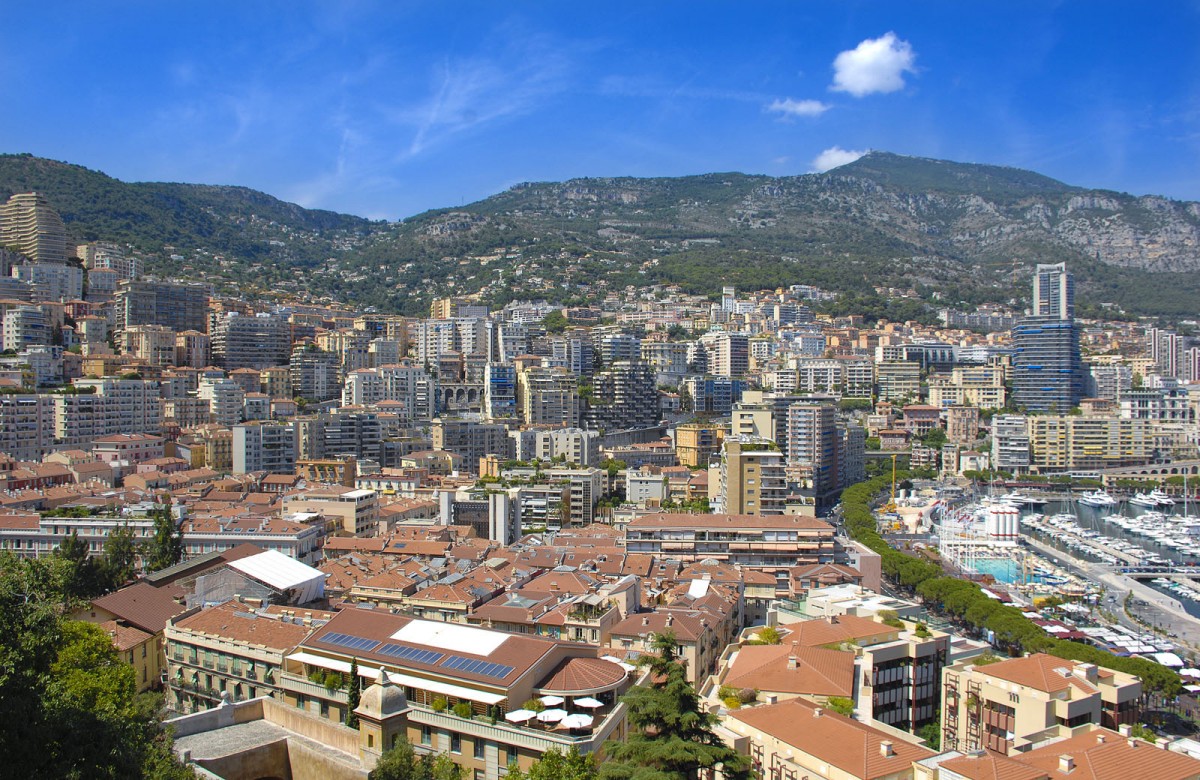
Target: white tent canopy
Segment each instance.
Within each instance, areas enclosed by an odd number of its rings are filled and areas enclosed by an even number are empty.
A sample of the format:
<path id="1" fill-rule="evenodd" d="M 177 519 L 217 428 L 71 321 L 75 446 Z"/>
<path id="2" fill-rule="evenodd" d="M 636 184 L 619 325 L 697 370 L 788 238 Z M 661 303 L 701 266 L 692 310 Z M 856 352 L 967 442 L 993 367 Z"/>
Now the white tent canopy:
<path id="1" fill-rule="evenodd" d="M 229 567 L 282 593 L 293 589 L 295 596 L 289 600 L 295 604 L 303 604 L 322 598 L 324 594 L 325 574 L 319 570 L 277 551 L 268 550 L 261 553 L 227 563 Z"/>

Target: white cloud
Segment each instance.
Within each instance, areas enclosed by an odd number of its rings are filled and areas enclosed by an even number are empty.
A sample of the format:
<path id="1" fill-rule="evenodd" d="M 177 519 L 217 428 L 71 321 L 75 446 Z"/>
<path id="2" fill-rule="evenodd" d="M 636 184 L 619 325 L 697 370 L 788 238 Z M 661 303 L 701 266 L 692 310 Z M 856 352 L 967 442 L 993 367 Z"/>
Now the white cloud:
<path id="1" fill-rule="evenodd" d="M 902 89 L 904 85 L 904 73 L 916 73 L 914 65 L 916 55 L 908 42 L 898 39 L 894 32 L 889 32 L 879 38 L 863 40 L 855 49 L 840 52 L 834 60 L 834 79 L 830 89 L 846 92 L 856 97 L 862 97 L 874 93 L 889 93 Z"/>
<path id="2" fill-rule="evenodd" d="M 836 145 L 823 151 L 814 158 L 812 162 L 813 169 L 818 172 L 824 172 L 837 167 L 851 163 L 867 154 L 869 150 L 846 150 Z"/>
<path id="3" fill-rule="evenodd" d="M 767 111 L 780 114 L 786 117 L 813 117 L 818 116 L 831 108 L 828 104 L 815 100 L 795 100 L 791 98 L 775 100 L 766 107 Z"/>

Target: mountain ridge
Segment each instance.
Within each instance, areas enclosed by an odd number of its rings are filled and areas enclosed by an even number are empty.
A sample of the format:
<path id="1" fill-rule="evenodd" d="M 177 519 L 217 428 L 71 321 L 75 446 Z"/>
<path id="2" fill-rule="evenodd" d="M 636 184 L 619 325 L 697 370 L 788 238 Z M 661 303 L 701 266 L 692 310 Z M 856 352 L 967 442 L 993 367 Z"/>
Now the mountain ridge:
<path id="1" fill-rule="evenodd" d="M 1194 313 L 1200 266 L 1200 203 L 1078 187 L 1023 169 L 872 152 L 849 164 L 821 173 L 779 177 L 731 172 L 655 178 L 611 177 L 521 183 L 469 205 L 425 211 L 395 223 L 299 207 L 245 187 L 167 183 L 125 183 L 86 168 L 24 155 L 0 155 L 0 196 L 35 188 L 49 197 L 76 238 L 117 240 L 149 254 L 148 265 L 161 272 L 204 275 L 248 292 L 313 290 L 328 297 L 390 310 L 421 311 L 430 295 L 477 293 L 495 304 L 522 295 L 564 301 L 591 300 L 628 285 L 679 284 L 689 291 L 713 293 L 722 283 L 758 289 L 796 283 L 815 284 L 848 294 L 869 295 L 878 286 L 916 287 L 951 304 L 1017 301 L 1026 294 L 1029 267 L 1038 262 L 1070 262 L 1086 298 L 1115 303 L 1135 313 L 1172 316 Z"/>

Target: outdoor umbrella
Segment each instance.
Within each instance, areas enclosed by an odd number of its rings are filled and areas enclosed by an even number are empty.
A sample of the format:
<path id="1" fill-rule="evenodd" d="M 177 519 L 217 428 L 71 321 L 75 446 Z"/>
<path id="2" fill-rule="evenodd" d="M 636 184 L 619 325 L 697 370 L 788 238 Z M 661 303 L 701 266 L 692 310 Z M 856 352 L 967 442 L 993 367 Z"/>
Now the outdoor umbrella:
<path id="1" fill-rule="evenodd" d="M 573 700 L 574 705 L 585 708 L 592 709 L 603 706 L 603 702 L 591 697 L 583 697 L 581 698 L 577 698 Z"/>
<path id="2" fill-rule="evenodd" d="M 539 701 L 543 704 L 549 707 L 564 704 L 564 698 L 559 696 L 549 695 L 540 697 Z"/>
<path id="3" fill-rule="evenodd" d="M 561 719 L 559 726 L 562 728 L 573 729 L 586 728 L 591 726 L 593 722 L 593 716 L 585 714 L 573 714 Z"/>
<path id="4" fill-rule="evenodd" d="M 537 713 L 531 710 L 520 709 L 508 713 L 505 715 L 505 719 L 510 722 L 517 723 L 523 723 L 536 717 Z"/>
<path id="5" fill-rule="evenodd" d="M 567 716 L 567 711 L 560 709 L 550 709 L 537 714 L 537 720 L 546 723 L 552 723 L 560 721 Z"/>

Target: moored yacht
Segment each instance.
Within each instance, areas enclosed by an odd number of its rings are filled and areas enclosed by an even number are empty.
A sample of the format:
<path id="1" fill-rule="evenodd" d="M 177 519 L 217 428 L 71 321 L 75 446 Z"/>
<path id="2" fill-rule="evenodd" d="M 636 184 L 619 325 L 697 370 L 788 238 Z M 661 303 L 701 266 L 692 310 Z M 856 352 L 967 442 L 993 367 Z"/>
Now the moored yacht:
<path id="1" fill-rule="evenodd" d="M 1096 490 L 1094 491 L 1086 492 L 1077 498 L 1077 502 L 1082 505 L 1094 507 L 1110 507 L 1116 505 L 1117 501 L 1113 497 L 1103 490 Z"/>

